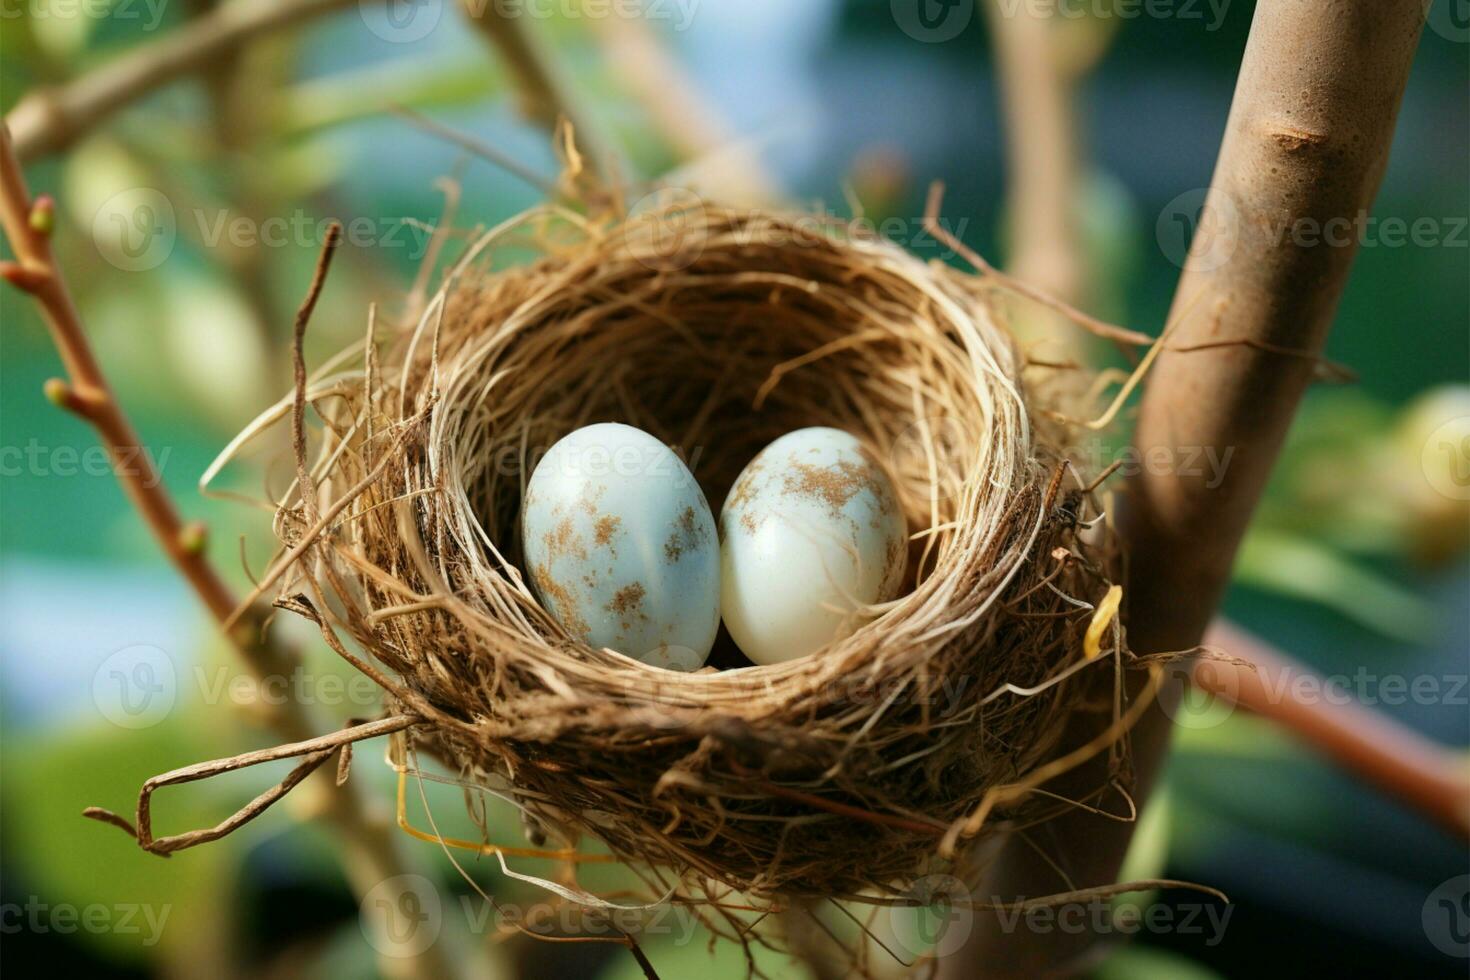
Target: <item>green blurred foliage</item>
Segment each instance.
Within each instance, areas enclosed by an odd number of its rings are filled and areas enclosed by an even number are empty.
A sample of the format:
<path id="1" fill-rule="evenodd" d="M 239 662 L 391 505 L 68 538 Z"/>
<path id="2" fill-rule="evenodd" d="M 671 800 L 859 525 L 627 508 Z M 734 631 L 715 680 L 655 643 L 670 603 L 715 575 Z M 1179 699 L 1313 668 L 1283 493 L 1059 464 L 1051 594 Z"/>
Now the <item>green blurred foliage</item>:
<path id="1" fill-rule="evenodd" d="M 107 958 L 137 962 L 160 956 L 178 962 L 211 962 L 217 958 L 211 947 L 226 948 L 231 940 L 229 895 L 240 854 L 230 848 L 205 848 L 183 860 L 157 858 L 145 854 L 121 832 L 83 821 L 79 815 L 86 806 L 103 805 L 128 814 L 144 779 L 192 760 L 180 756 L 181 746 L 206 756 L 227 744 L 194 717 L 175 715 L 159 725 L 136 731 L 122 730 L 103 723 L 64 730 L 6 734 L 5 780 L 0 786 L 8 852 L 23 857 L 23 882 L 46 904 L 99 905 L 118 910 L 141 907 L 133 916 L 141 931 L 133 932 L 124 925 L 122 911 L 115 912 L 118 929 L 78 931 L 79 940 L 97 945 Z M 170 829 L 202 820 L 199 807 L 178 807 L 174 800 L 161 793 L 160 826 Z M 162 923 L 156 935 L 149 922 Z"/>

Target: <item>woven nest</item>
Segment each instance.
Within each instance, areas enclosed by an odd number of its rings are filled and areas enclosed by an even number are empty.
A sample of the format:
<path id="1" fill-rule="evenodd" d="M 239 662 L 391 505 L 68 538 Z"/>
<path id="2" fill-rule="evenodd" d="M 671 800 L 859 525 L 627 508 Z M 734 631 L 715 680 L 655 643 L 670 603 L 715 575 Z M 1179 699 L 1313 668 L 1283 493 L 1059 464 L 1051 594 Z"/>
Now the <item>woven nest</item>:
<path id="1" fill-rule="evenodd" d="M 383 677 L 392 708 L 422 717 L 407 738 L 464 779 L 513 797 L 533 825 L 560 837 L 585 832 L 684 895 L 734 888 L 752 896 L 893 896 L 917 875 L 951 867 L 974 837 L 1044 819 L 1068 804 L 1026 790 L 1051 772 L 1064 722 L 1078 709 L 1117 719 L 1113 688 L 1123 637 L 1106 612 L 1116 606 L 1112 544 L 1079 475 L 1062 458 L 1061 389 L 1028 384 L 1025 357 L 998 315 L 996 284 L 802 215 L 736 211 L 674 199 L 633 218 L 596 223 L 550 206 L 530 213 L 473 242 L 413 329 L 307 385 L 307 399 L 324 424 L 305 491 L 282 506 L 275 526 L 296 559 L 281 600 L 345 631 L 397 679 Z M 626 421 L 681 449 L 716 510 L 740 469 L 769 441 L 800 426 L 833 426 L 856 434 L 891 471 L 912 539 L 904 590 L 847 638 L 812 656 L 773 666 L 674 673 L 581 643 L 543 609 L 522 573 L 518 540 L 523 489 L 539 455 L 572 429 L 598 421 Z M 493 257 L 530 246 L 538 257 L 501 270 Z M 740 662 L 722 636 L 713 663 Z"/>

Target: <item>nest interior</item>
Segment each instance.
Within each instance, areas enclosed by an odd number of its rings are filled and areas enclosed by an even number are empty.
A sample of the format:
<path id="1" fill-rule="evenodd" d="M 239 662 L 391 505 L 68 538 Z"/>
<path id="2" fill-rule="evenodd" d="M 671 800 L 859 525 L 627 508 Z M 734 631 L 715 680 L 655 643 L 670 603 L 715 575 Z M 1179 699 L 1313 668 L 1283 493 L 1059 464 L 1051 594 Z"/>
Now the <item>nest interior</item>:
<path id="1" fill-rule="evenodd" d="M 1001 320 L 989 284 L 881 241 L 853 236 L 804 216 L 736 211 L 678 200 L 602 225 L 550 206 L 476 239 L 411 331 L 369 351 L 358 368 L 317 377 L 307 394 L 324 430 L 307 491 L 325 524 L 283 589 L 303 594 L 396 677 L 389 701 L 424 718 L 411 738 L 466 779 L 506 791 L 542 826 L 589 832 L 666 882 L 733 887 L 754 895 L 850 896 L 898 891 L 916 875 L 951 866 L 958 831 L 990 791 L 1022 782 L 1055 755 L 1064 722 L 1078 709 L 1114 712 L 1111 670 L 1083 669 L 1083 634 L 1115 574 L 1106 527 L 1083 528 L 1093 503 L 1062 458 L 1060 428 L 1043 411 L 1056 396 L 1025 382 L 1025 358 Z M 544 611 L 517 565 L 521 495 L 539 454 L 576 427 L 600 421 L 628 422 L 680 450 L 716 511 L 739 470 L 770 440 L 801 426 L 831 425 L 859 435 L 894 479 L 912 538 L 905 590 L 854 633 L 814 656 L 780 665 L 676 674 L 581 644 Z M 1041 795 L 1015 794 L 979 832 L 1043 819 L 1059 805 Z M 298 497 L 281 507 L 276 526 L 286 545 L 301 546 L 311 516 Z M 530 243 L 540 257 L 500 270 L 497 255 Z"/>

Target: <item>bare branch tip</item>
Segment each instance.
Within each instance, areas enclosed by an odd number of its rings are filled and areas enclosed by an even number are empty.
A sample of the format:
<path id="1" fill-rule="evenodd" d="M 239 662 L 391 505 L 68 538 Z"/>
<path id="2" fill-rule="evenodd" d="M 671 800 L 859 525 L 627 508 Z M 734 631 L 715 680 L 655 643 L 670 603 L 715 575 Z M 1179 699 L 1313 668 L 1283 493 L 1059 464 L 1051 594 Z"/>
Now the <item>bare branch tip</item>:
<path id="1" fill-rule="evenodd" d="M 5 260 L 0 262 L 0 278 L 23 292 L 34 295 L 39 292 L 49 275 L 46 270 L 19 261 Z"/>
<path id="2" fill-rule="evenodd" d="M 55 202 L 53 197 L 47 193 L 37 197 L 32 204 L 28 217 L 28 224 L 31 229 L 43 237 L 49 237 L 55 229 Z"/>
<path id="3" fill-rule="evenodd" d="M 50 378 L 43 385 L 43 393 L 48 401 L 83 420 L 93 424 L 105 409 L 107 396 L 102 392 L 83 386 L 76 386 L 60 378 Z"/>
<path id="4" fill-rule="evenodd" d="M 62 408 L 70 408 L 69 403 L 74 395 L 71 386 L 61 378 L 53 377 L 44 382 L 43 391 L 46 398 L 55 405 Z"/>
<path id="5" fill-rule="evenodd" d="M 204 553 L 207 545 L 208 533 L 207 527 L 202 521 L 191 521 L 183 526 L 178 533 L 178 542 L 183 551 L 192 556 L 198 556 Z"/>
<path id="6" fill-rule="evenodd" d="M 136 829 L 129 820 L 105 808 L 94 806 L 88 806 L 81 812 L 84 817 L 117 827 L 125 832 L 136 840 L 138 836 Z"/>

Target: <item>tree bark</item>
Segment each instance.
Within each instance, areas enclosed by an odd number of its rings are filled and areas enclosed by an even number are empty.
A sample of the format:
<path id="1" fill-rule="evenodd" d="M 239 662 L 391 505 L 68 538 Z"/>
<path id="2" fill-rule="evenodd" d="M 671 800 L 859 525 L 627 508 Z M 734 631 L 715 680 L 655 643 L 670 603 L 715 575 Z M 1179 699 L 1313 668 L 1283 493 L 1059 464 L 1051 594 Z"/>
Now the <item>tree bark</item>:
<path id="1" fill-rule="evenodd" d="M 1212 488 L 1201 478 L 1151 466 L 1128 483 L 1120 522 L 1131 555 L 1126 597 L 1130 646 L 1141 654 L 1196 647 L 1228 581 L 1235 553 L 1299 401 L 1314 372 L 1313 356 L 1320 353 L 1355 255 L 1357 223 L 1371 205 L 1387 161 L 1394 123 L 1425 16 L 1423 0 L 1348 0 L 1334 4 L 1286 0 L 1261 0 L 1255 12 L 1214 177 L 1169 319 L 1193 309 L 1170 338 L 1174 349 L 1232 341 L 1232 345 L 1162 352 L 1144 394 L 1134 444 L 1146 457 L 1181 461 L 1198 447 L 1233 452 L 1223 482 Z M 1028 930 L 1023 922 L 1007 934 L 996 917 L 976 916 L 970 941 L 944 963 L 945 976 L 1033 976 L 1082 970 L 1103 952 L 1100 933 Z M 1080 889 L 1115 881 L 1134 826 L 1078 811 L 1048 825 L 1042 846 Z M 1067 889 L 1053 866 L 1030 848 L 1011 842 L 989 868 L 977 897 L 998 902 Z M 1145 800 L 1168 744 L 1169 684 L 1164 698 L 1132 732 L 1135 801 Z M 1100 785 L 1103 774 L 1095 767 L 1071 775 L 1056 791 Z M 1331 221 L 1354 232 L 1340 245 L 1319 237 Z"/>
<path id="2" fill-rule="evenodd" d="M 259 36 L 293 27 L 306 20 L 348 8 L 353 0 L 263 0 L 252 5 L 230 4 L 195 19 L 155 41 L 143 44 L 60 87 L 38 89 L 26 94 L 5 119 L 12 134 L 15 155 L 24 163 L 64 150 L 104 119 L 152 91 L 175 80 L 203 70 Z"/>

